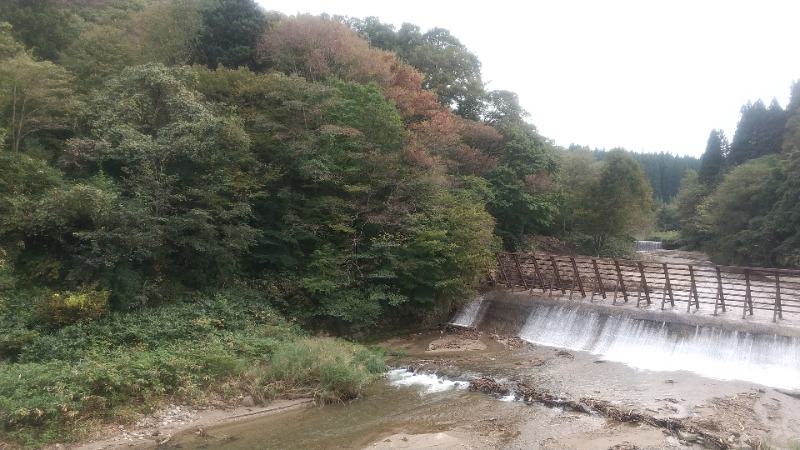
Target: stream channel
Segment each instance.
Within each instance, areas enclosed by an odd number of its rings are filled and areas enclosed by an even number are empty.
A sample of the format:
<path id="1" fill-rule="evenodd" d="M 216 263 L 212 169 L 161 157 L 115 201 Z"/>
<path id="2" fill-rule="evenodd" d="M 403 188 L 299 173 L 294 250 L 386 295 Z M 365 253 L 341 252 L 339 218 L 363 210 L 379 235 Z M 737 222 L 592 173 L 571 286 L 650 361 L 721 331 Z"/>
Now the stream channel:
<path id="1" fill-rule="evenodd" d="M 553 299 L 533 299 L 515 294 L 501 294 L 478 298 L 451 321 L 471 330 L 444 330 L 396 338 L 381 344 L 392 350 L 402 351 L 405 355 L 394 359 L 385 380 L 371 385 L 362 397 L 346 404 L 306 408 L 176 436 L 160 448 L 259 449 L 405 448 L 468 449 L 522 448 L 540 449 L 673 449 L 734 448 L 739 449 L 800 448 L 800 395 L 794 396 L 800 386 L 800 339 L 796 330 L 785 333 L 739 321 L 705 323 L 702 316 L 670 323 L 660 311 L 635 311 L 627 315 L 585 304 L 574 305 Z M 495 395 L 467 390 L 470 381 L 484 376 L 513 388 L 522 382 L 554 398 L 581 402 L 604 401 L 616 410 L 635 412 L 645 420 L 628 420 L 612 414 L 547 406 L 512 395 Z M 658 425 L 666 420 L 680 425 Z"/>

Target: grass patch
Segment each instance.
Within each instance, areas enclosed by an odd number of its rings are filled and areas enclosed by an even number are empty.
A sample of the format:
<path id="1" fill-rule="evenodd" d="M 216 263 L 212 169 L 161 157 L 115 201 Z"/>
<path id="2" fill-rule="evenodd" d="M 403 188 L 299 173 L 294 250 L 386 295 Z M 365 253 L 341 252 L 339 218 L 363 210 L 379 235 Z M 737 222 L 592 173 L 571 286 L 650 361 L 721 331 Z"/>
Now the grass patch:
<path id="1" fill-rule="evenodd" d="M 202 301 L 170 306 L 156 310 L 109 316 L 91 323 L 74 324 L 54 332 L 33 335 L 19 348 L 14 361 L 7 359 L 0 362 L 0 440 L 31 449 L 57 441 L 79 440 L 95 424 L 130 421 L 168 402 L 202 403 L 209 399 L 230 399 L 243 394 L 252 395 L 258 402 L 280 397 L 313 396 L 326 403 L 355 398 L 364 387 L 382 374 L 385 368 L 381 352 L 337 339 L 311 337 L 261 304 L 215 296 Z"/>
<path id="2" fill-rule="evenodd" d="M 386 371 L 386 366 L 381 355 L 362 346 L 330 338 L 305 338 L 297 340 L 279 343 L 269 360 L 245 372 L 241 379 L 241 390 L 249 392 L 257 399 L 266 399 L 278 396 L 285 397 L 307 397 L 312 396 L 326 402 L 339 402 L 357 397 L 364 387 Z"/>

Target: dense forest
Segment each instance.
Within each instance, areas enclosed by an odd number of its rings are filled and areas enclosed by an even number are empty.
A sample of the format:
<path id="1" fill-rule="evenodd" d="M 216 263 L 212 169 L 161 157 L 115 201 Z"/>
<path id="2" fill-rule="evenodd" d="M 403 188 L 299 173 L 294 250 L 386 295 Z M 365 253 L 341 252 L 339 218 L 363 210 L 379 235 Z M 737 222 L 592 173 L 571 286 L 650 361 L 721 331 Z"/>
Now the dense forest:
<path id="1" fill-rule="evenodd" d="M 705 250 L 716 263 L 740 265 L 793 268 L 800 267 L 800 188 L 797 181 L 800 170 L 800 81 L 792 85 L 789 103 L 784 110 L 774 99 L 768 107 L 760 100 L 742 105 L 739 123 L 731 140 L 720 130 L 711 130 L 699 170 L 690 172 L 682 182 L 680 190 L 670 207 L 676 230 L 680 230 L 680 243 L 688 248 Z"/>
<path id="2" fill-rule="evenodd" d="M 321 396 L 326 401 L 349 398 L 382 369 L 379 352 L 310 334 L 318 332 L 361 338 L 379 330 L 435 325 L 468 299 L 500 249 L 536 251 L 534 235 L 558 236 L 586 255 L 629 256 L 632 238 L 658 227 L 681 230 L 685 245 L 719 242 L 718 255 L 736 242 L 754 242 L 746 233 L 732 241 L 718 239 L 722 234 L 782 224 L 764 243 L 780 250 L 769 258 L 783 265 L 798 264 L 792 244 L 796 232 L 794 164 L 799 133 L 798 94 L 787 109 L 750 104 L 730 147 L 719 132 L 701 161 L 664 154 L 633 154 L 622 149 L 598 151 L 578 146 L 562 149 L 538 132 L 512 91 L 486 89 L 479 59 L 445 29 L 423 30 L 409 23 L 397 29 L 374 18 L 287 16 L 263 10 L 252 0 L 7 0 L 0 5 L 0 407 L 0 425 L 6 438 L 31 445 L 82 435 L 81 421 L 111 420 L 155 406 L 169 396 L 199 402 L 209 393 L 227 398 L 244 391 L 262 401 L 289 391 Z M 755 200 L 734 224 L 725 215 L 738 214 L 744 190 Z M 778 114 L 786 128 L 775 128 Z"/>
<path id="3" fill-rule="evenodd" d="M 288 17 L 263 11 L 253 1 L 141 1 L 97 2 L 9 1 L 2 8 L 3 139 L 0 237 L 8 286 L 21 290 L 71 291 L 107 299 L 112 310 L 129 310 L 166 303 L 188 291 L 223 285 L 233 278 L 262 285 L 286 312 L 306 322 L 333 319 L 341 325 L 374 323 L 393 317 L 424 317 L 448 311 L 466 295 L 497 249 L 528 249 L 530 234 L 559 234 L 593 243 L 586 250 L 600 254 L 649 224 L 651 190 L 632 154 L 617 149 L 600 158 L 558 150 L 529 123 L 514 92 L 484 90 L 478 59 L 445 29 L 423 31 L 409 23 L 397 30 L 372 18 Z"/>

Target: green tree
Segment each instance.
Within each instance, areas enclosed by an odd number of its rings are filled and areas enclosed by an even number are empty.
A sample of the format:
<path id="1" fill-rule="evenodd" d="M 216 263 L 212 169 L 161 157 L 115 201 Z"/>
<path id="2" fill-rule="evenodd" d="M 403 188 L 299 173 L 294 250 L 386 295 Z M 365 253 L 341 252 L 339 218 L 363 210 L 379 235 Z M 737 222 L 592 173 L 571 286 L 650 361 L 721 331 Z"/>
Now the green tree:
<path id="1" fill-rule="evenodd" d="M 721 172 L 725 164 L 727 155 L 729 148 L 729 144 L 723 130 L 711 130 L 705 151 L 701 158 L 701 165 L 698 176 L 701 182 L 708 184 L 716 184 L 722 174 Z"/>
<path id="2" fill-rule="evenodd" d="M 774 99 L 767 108 L 762 101 L 758 100 L 754 103 L 748 103 L 741 108 L 741 116 L 731 143 L 728 159 L 732 165 L 738 165 L 750 160 L 773 154 L 780 153 L 783 141 L 783 135 L 785 131 L 786 113 Z"/>
<path id="3" fill-rule="evenodd" d="M 24 48 L 14 37 L 12 31 L 12 25 L 7 22 L 0 22 L 0 61 L 4 61 L 22 52 Z"/>
<path id="4" fill-rule="evenodd" d="M 775 239 L 778 243 L 774 251 L 774 263 L 781 267 L 800 268 L 800 181 L 796 175 L 800 169 L 800 150 L 795 149 L 784 156 L 780 162 L 778 170 L 771 172 L 774 178 L 775 200 L 766 222 L 770 224 L 769 230 L 775 233 Z"/>
<path id="5" fill-rule="evenodd" d="M 34 134 L 50 130 L 67 130 L 72 126 L 73 118 L 77 103 L 70 87 L 71 75 L 63 68 L 48 61 L 38 61 L 25 52 L 4 61 L 0 69 L 0 79 L 2 86 L 0 93 L 0 106 L 2 113 L 2 123 L 6 129 L 10 130 L 11 146 L 12 151 L 19 152 L 24 140 Z"/>
<path id="6" fill-rule="evenodd" d="M 187 85 L 188 71 L 150 64 L 127 69 L 94 99 L 90 139 L 73 140 L 70 149 L 77 161 L 92 165 L 107 178 L 103 191 L 113 193 L 117 206 L 79 236 L 86 246 L 84 270 L 92 276 L 102 275 L 113 282 L 119 271 L 127 268 L 152 279 L 172 279 L 191 286 L 202 286 L 235 272 L 240 257 L 253 242 L 255 233 L 249 224 L 250 214 L 249 195 L 257 186 L 252 174 L 256 165 L 250 151 L 249 138 L 236 119 L 218 113 Z"/>
<path id="7" fill-rule="evenodd" d="M 172 0 L 168 2 L 157 2 L 149 5 L 133 17 L 133 31 L 142 63 L 149 62 L 159 63 L 169 66 L 184 64 L 188 63 L 195 50 L 192 46 L 201 44 L 198 39 L 203 28 L 202 2 L 190 0 Z M 251 42 L 251 52 L 255 42 Z M 219 41 L 213 45 L 222 45 Z M 225 55 L 232 58 L 234 55 Z M 242 27 L 248 31 L 250 28 Z"/>
<path id="8" fill-rule="evenodd" d="M 203 28 L 194 47 L 193 61 L 213 69 L 220 65 L 233 68 L 244 66 L 254 69 L 258 66 L 255 56 L 256 45 L 267 25 L 266 16 L 262 8 L 253 0 L 212 0 L 211 5 L 202 11 Z"/>
<path id="9" fill-rule="evenodd" d="M 496 234 L 502 237 L 506 249 L 520 249 L 526 235 L 536 233 L 546 233 L 555 222 L 558 214 L 558 194 L 552 181 L 557 169 L 557 165 L 547 142 L 532 126 L 525 124 L 517 126 L 511 125 L 500 128 L 504 138 L 503 147 L 497 163 L 486 175 L 492 193 L 487 205 L 488 210 L 496 219 Z"/>
<path id="10" fill-rule="evenodd" d="M 631 240 L 635 233 L 648 229 L 652 224 L 652 191 L 639 164 L 629 153 L 621 149 L 614 149 L 607 154 L 596 185 L 591 186 L 591 191 L 586 197 L 589 203 L 585 206 L 584 231 L 593 237 L 593 249 L 598 255 L 603 253 L 613 238 Z"/>
<path id="11" fill-rule="evenodd" d="M 786 126 L 782 150 L 786 153 L 800 149 L 800 81 L 796 81 L 792 86 L 790 100 L 786 110 Z"/>
<path id="12" fill-rule="evenodd" d="M 62 66 L 74 74 L 78 88 L 85 92 L 101 86 L 105 81 L 120 74 L 122 70 L 139 62 L 137 45 L 126 30 L 113 26 L 91 24 L 80 34 L 62 54 L 61 61 Z"/>
<path id="13" fill-rule="evenodd" d="M 338 93 L 323 119 L 330 124 L 352 127 L 365 135 L 366 139 L 373 143 L 385 151 L 398 151 L 404 146 L 405 131 L 401 116 L 393 103 L 387 102 L 376 83 L 367 84 L 331 82 L 337 89 Z"/>
<path id="14" fill-rule="evenodd" d="M 584 209 L 589 203 L 585 196 L 590 194 L 593 187 L 597 185 L 602 165 L 591 153 L 588 149 L 575 148 L 561 153 L 561 159 L 559 176 L 561 177 L 559 185 L 563 202 L 563 207 L 559 209 L 559 219 L 561 231 L 566 235 L 578 230 L 579 225 L 578 220 L 585 215 Z"/>
<path id="15" fill-rule="evenodd" d="M 381 23 L 379 18 L 374 16 L 367 17 L 363 19 L 357 18 L 335 16 L 334 18 L 343 22 L 353 29 L 364 39 L 368 42 L 370 46 L 397 53 L 399 49 L 399 39 L 396 31 L 394 25 Z"/>
<path id="16" fill-rule="evenodd" d="M 504 124 L 521 124 L 530 114 L 521 107 L 517 93 L 504 90 L 495 90 L 488 93 L 484 104 L 481 111 L 482 121 L 487 124 L 500 127 Z"/>
<path id="17" fill-rule="evenodd" d="M 36 57 L 55 62 L 59 59 L 60 52 L 66 48 L 79 32 L 79 22 L 73 14 L 56 0 L 5 0 L 0 5 L 0 22 L 9 22 L 13 27 L 12 32 L 16 39 L 30 49 Z"/>
<path id="18" fill-rule="evenodd" d="M 748 265 L 773 265 L 774 250 L 778 243 L 776 239 L 775 231 L 767 217 L 775 202 L 774 175 L 780 162 L 776 156 L 751 160 L 735 168 L 727 174 L 709 199 L 710 221 L 709 237 L 704 246 L 714 260 L 723 264 Z"/>
<path id="19" fill-rule="evenodd" d="M 455 37 L 448 30 L 440 28 L 434 28 L 421 35 L 421 45 L 415 48 L 405 50 L 400 52 L 400 58 L 425 74 L 424 88 L 436 92 L 442 105 L 453 108 L 458 115 L 470 119 L 478 119 L 484 94 L 483 83 L 481 79 L 481 64 L 477 57 L 472 53 Z"/>
<path id="20" fill-rule="evenodd" d="M 672 203 L 679 228 L 681 239 L 685 246 L 691 249 L 700 249 L 709 237 L 710 219 L 706 200 L 710 192 L 709 186 L 700 182 L 698 173 L 691 169 L 682 180 L 678 193 Z"/>
<path id="21" fill-rule="evenodd" d="M 0 152 L 0 245 L 5 251 L 1 259 L 6 259 L 6 273 L 21 272 L 23 276 L 20 285 L 26 285 L 32 282 L 34 286 L 46 286 L 61 280 L 63 274 L 65 255 L 59 242 L 60 238 L 40 226 L 39 219 L 43 211 L 42 204 L 56 192 L 63 188 L 63 178 L 60 172 L 43 161 L 32 157 L 24 153 Z"/>

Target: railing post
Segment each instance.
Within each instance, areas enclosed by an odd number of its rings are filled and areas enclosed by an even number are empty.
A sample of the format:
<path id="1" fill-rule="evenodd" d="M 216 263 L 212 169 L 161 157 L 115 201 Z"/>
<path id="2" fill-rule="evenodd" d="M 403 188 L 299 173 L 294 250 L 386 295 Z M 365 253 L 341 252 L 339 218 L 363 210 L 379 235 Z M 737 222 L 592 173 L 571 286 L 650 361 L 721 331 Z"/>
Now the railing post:
<path id="1" fill-rule="evenodd" d="M 776 288 L 776 296 L 774 309 L 773 322 L 777 322 L 777 317 L 783 319 L 782 314 L 781 294 L 780 289 L 780 274 L 776 270 L 775 274 Z"/>
<path id="2" fill-rule="evenodd" d="M 672 290 L 668 271 L 668 267 L 667 263 L 662 263 L 663 268 L 665 277 L 665 295 L 668 293 L 670 299 L 671 307 L 675 306 L 673 294 Z M 664 301 L 665 299 L 662 295 L 662 311 L 664 308 Z"/>
<path id="3" fill-rule="evenodd" d="M 578 271 L 577 265 L 574 257 L 570 257 L 570 259 L 572 263 L 573 271 L 577 280 L 579 288 L 583 298 L 587 297 L 586 296 L 585 292 L 580 275 Z"/>
<path id="4" fill-rule="evenodd" d="M 528 289 L 528 286 L 523 272 L 519 261 L 518 254 L 513 252 L 512 257 L 515 263 L 518 274 L 526 290 Z"/>
<path id="5" fill-rule="evenodd" d="M 546 287 L 545 286 L 545 280 L 542 275 L 539 269 L 539 266 L 536 257 L 536 255 L 532 255 L 533 262 L 534 266 L 534 270 L 536 275 L 540 282 L 543 293 L 547 291 Z M 533 290 L 533 287 L 530 289 Z"/>
<path id="6" fill-rule="evenodd" d="M 501 254 L 497 252 L 496 256 L 500 270 L 505 280 L 507 288 L 514 290 L 510 280 L 507 275 L 506 270 L 505 272 L 504 254 L 502 258 L 501 259 Z"/>
<path id="7" fill-rule="evenodd" d="M 745 275 L 746 287 L 746 293 L 743 311 L 742 319 L 745 319 L 748 309 L 749 305 L 749 309 L 750 315 L 753 315 L 752 299 L 752 295 L 750 279 L 750 272 L 748 268 L 745 268 L 744 271 Z"/>
<path id="8" fill-rule="evenodd" d="M 560 278 L 559 270 L 554 256 L 551 255 L 550 258 L 554 272 L 554 276 L 556 281 L 557 281 L 558 288 L 562 291 L 562 294 L 566 294 L 566 291 L 564 287 Z"/>
<path id="9" fill-rule="evenodd" d="M 619 262 L 616 258 L 614 261 L 617 273 L 618 280 L 621 291 L 622 291 L 625 303 L 629 302 L 628 301 L 627 291 L 626 291 L 620 266 Z"/>
<path id="10" fill-rule="evenodd" d="M 715 266 L 717 276 L 718 286 L 717 298 L 715 299 L 715 303 L 714 314 L 716 317 L 717 313 L 718 303 L 720 303 L 722 308 L 722 312 L 726 312 L 726 308 L 724 296 L 723 287 L 721 276 L 721 272 L 719 266 Z"/>
<path id="11" fill-rule="evenodd" d="M 651 304 L 651 300 L 649 295 L 649 291 L 645 275 L 643 263 L 640 261 L 638 265 L 640 272 L 642 284 L 645 294 L 647 305 L 650 306 Z M 639 301 L 637 296 L 637 308 L 639 305 Z"/>
<path id="12" fill-rule="evenodd" d="M 698 294 L 694 274 L 693 267 L 692 265 L 688 265 L 690 276 L 690 281 L 691 283 L 690 288 L 690 292 L 687 307 L 687 312 L 690 312 L 691 304 L 691 297 L 693 293 L 695 300 L 695 304 L 696 310 L 699 309 L 699 298 Z"/>
<path id="13" fill-rule="evenodd" d="M 593 266 L 596 278 L 597 283 L 599 287 L 599 289 L 602 295 L 603 299 L 606 299 L 605 289 L 603 285 L 596 259 L 592 259 Z M 592 299 L 594 295 L 594 291 L 592 297 Z"/>

